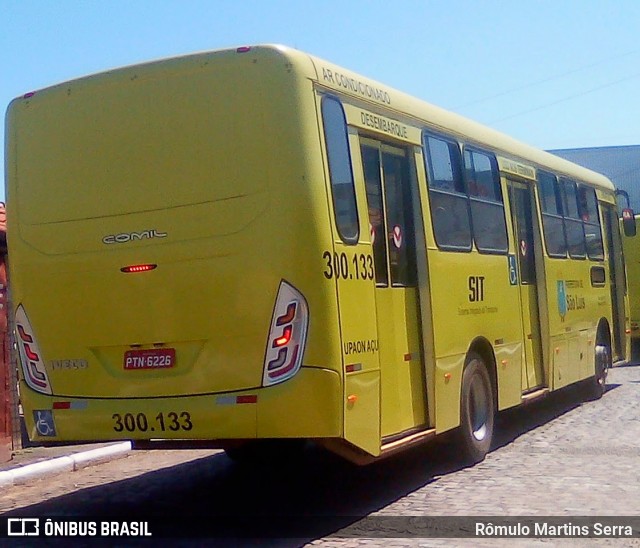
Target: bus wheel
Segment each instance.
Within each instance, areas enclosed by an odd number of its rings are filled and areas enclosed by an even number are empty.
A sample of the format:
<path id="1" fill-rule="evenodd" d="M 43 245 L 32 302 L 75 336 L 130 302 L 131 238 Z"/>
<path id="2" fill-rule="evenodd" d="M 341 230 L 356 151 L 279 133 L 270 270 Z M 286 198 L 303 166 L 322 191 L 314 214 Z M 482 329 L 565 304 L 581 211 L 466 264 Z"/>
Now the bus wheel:
<path id="1" fill-rule="evenodd" d="M 464 462 L 477 463 L 484 459 L 490 448 L 494 424 L 494 403 L 490 378 L 485 365 L 481 357 L 474 353 L 469 353 L 462 378 L 461 399 L 461 423 L 458 433 L 458 440 Z"/>
<path id="2" fill-rule="evenodd" d="M 589 395 L 594 399 L 600 399 L 606 390 L 606 381 L 608 370 L 611 366 L 612 363 L 611 350 L 609 345 L 600 341 L 595 348 L 595 375 L 589 379 Z"/>

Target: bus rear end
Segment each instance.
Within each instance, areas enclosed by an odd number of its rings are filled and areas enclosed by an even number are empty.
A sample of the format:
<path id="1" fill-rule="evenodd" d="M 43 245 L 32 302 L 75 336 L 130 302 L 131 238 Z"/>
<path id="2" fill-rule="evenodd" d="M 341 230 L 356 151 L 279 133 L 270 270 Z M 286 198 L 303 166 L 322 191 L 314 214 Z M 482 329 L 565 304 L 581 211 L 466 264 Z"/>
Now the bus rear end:
<path id="1" fill-rule="evenodd" d="M 317 127 L 301 114 L 314 106 L 310 82 L 291 68 L 290 60 L 274 47 L 201 54 L 122 69 L 63 84 L 16 99 L 7 111 L 7 165 L 12 301 L 21 378 L 20 391 L 30 438 L 42 441 L 128 439 L 248 440 L 258 438 L 333 437 L 341 434 L 339 358 L 333 357 L 330 342 L 337 329 L 328 319 L 335 308 L 335 294 L 323 293 L 304 257 L 330 237 L 314 220 L 328 216 L 324 180 L 313 186 L 304 179 L 324 173 L 302 150 L 319 146 Z M 313 320 L 328 327 L 322 332 L 310 328 L 311 310 L 322 311 Z"/>

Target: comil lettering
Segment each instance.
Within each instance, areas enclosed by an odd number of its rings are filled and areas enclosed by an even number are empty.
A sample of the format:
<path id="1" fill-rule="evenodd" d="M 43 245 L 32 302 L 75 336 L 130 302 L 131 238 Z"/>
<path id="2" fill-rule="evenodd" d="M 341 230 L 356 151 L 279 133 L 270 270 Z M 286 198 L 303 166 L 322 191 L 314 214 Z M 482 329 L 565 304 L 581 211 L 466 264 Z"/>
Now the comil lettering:
<path id="1" fill-rule="evenodd" d="M 155 238 L 163 238 L 167 237 L 167 233 L 161 232 L 155 229 L 151 229 L 140 232 L 123 233 L 105 236 L 101 241 L 105 244 L 126 243 L 139 240 Z"/>

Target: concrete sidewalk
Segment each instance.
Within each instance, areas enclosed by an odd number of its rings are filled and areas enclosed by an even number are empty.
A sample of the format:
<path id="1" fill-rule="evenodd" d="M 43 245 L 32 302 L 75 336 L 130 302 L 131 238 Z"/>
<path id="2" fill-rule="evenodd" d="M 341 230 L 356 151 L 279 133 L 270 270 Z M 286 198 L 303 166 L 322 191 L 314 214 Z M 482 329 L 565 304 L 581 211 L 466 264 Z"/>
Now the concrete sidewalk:
<path id="1" fill-rule="evenodd" d="M 50 447 L 34 446 L 25 442 L 26 447 L 15 452 L 12 460 L 5 463 L 0 463 L 0 487 L 22 484 L 54 474 L 65 472 L 72 472 L 88 466 L 126 456 L 131 451 L 132 447 L 130 440 L 124 442 L 60 445 Z"/>

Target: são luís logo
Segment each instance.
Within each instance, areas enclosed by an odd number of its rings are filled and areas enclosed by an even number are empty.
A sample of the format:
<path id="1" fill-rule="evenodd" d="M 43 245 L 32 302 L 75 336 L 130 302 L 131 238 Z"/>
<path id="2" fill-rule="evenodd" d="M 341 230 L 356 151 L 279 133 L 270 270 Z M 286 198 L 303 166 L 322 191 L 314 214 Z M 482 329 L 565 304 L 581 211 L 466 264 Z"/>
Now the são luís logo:
<path id="1" fill-rule="evenodd" d="M 563 321 L 567 313 L 566 283 L 564 280 L 557 280 L 557 295 L 558 311 Z"/>

